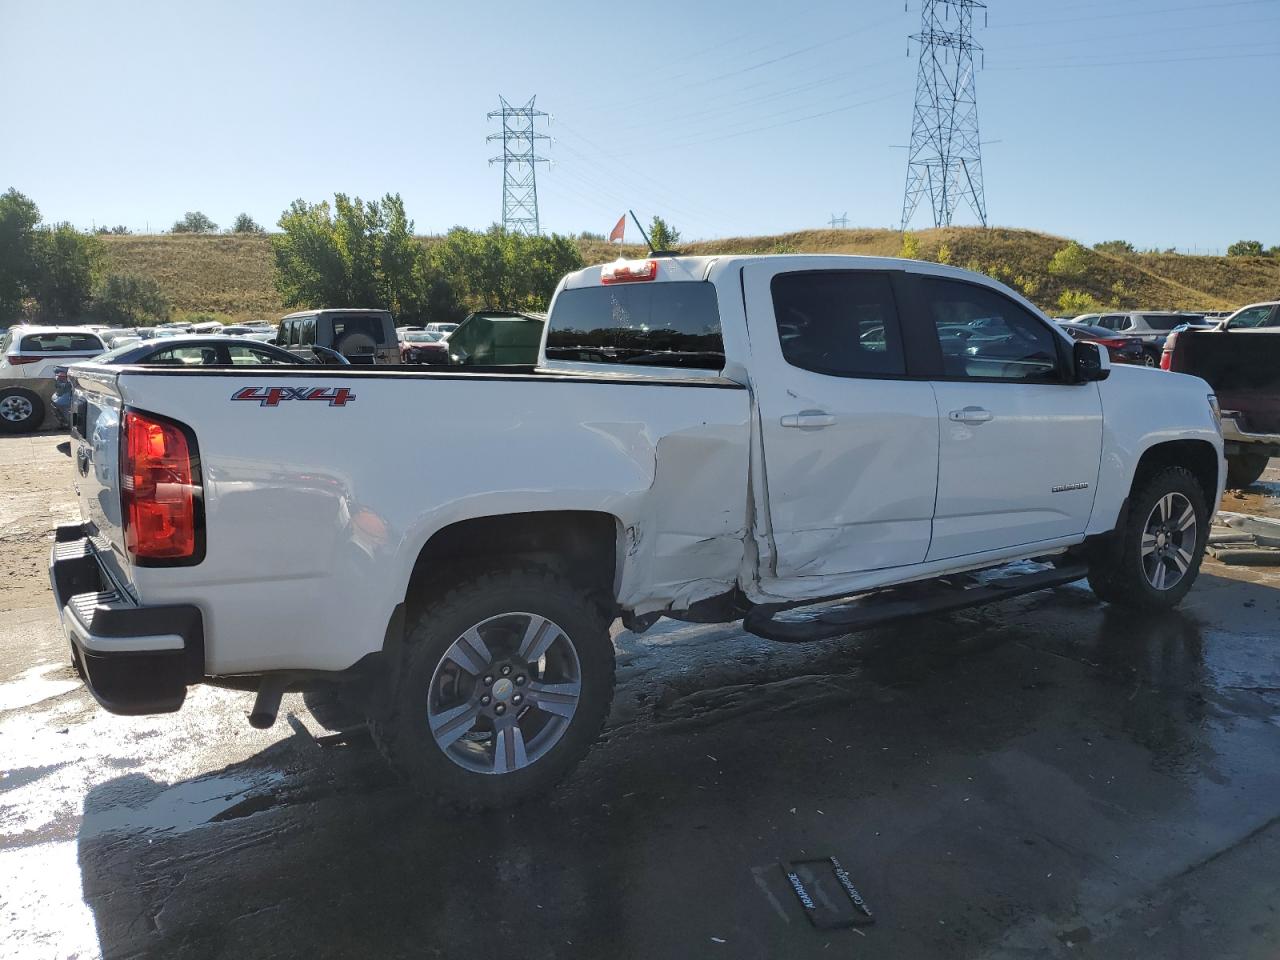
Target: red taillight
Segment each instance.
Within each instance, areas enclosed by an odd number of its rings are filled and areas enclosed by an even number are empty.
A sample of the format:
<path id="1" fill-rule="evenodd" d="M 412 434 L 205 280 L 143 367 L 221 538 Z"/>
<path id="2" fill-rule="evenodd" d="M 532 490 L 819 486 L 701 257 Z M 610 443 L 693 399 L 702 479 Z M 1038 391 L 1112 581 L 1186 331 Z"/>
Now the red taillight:
<path id="1" fill-rule="evenodd" d="M 629 261 L 620 259 L 612 263 L 604 265 L 601 269 L 601 284 L 648 281 L 656 279 L 658 268 L 657 260 Z"/>
<path id="2" fill-rule="evenodd" d="M 1095 341 L 1109 349 L 1122 349 L 1126 344 L 1126 340 L 1119 338 L 1101 338 Z"/>
<path id="3" fill-rule="evenodd" d="M 1166 339 L 1162 351 L 1159 365 L 1161 370 L 1171 371 L 1173 350 L 1178 336 L 1176 332 L 1170 334 Z"/>
<path id="4" fill-rule="evenodd" d="M 11 365 L 23 365 L 37 362 L 48 358 L 40 356 L 28 356 L 12 355 L 8 358 Z"/>
<path id="5" fill-rule="evenodd" d="M 125 411 L 122 420 L 121 496 L 125 544 L 130 554 L 138 560 L 174 561 L 195 559 L 197 548 L 198 468 L 196 464 L 194 446 L 183 429 L 176 424 L 133 411 Z"/>

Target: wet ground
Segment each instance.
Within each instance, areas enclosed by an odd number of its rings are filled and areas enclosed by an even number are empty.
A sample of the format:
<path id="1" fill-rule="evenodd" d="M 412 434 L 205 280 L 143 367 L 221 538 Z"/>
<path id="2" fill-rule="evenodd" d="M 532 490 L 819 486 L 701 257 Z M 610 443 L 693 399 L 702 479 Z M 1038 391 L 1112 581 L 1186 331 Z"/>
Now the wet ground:
<path id="1" fill-rule="evenodd" d="M 72 512 L 55 435 L 0 440 L 0 794 L 0 957 L 830 957 L 1137 957 L 1274 958 L 1280 955 L 1280 572 L 1208 564 L 1181 611 L 1152 619 L 1105 607 L 1080 586 L 800 649 L 768 644 L 731 627 L 662 623 L 641 637 L 618 631 L 619 683 L 607 737 L 553 796 L 512 813 L 446 817 L 401 790 L 366 739 L 324 748 L 310 736 L 325 729 L 296 695 L 285 700 L 294 720 L 257 732 L 244 721 L 249 695 L 197 688 L 178 716 L 121 719 L 101 713 L 73 678 L 42 576 L 49 527 Z M 877 917 L 859 931 L 813 929 L 782 876 L 779 861 L 837 856 Z M 1280 495 L 1276 471 L 1257 497 Z"/>

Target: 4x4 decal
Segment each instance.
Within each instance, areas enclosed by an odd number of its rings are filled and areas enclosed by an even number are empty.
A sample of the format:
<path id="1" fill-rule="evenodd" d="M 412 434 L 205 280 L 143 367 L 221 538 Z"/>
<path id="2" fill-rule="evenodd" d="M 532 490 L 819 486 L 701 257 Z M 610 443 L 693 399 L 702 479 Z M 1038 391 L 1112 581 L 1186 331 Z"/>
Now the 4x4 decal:
<path id="1" fill-rule="evenodd" d="M 321 388 L 280 386 L 282 387 L 245 387 L 238 390 L 230 397 L 234 401 L 255 401 L 264 407 L 277 407 L 283 401 L 294 400 L 327 402 L 329 406 L 344 406 L 357 398 L 349 387 L 333 387 Z"/>

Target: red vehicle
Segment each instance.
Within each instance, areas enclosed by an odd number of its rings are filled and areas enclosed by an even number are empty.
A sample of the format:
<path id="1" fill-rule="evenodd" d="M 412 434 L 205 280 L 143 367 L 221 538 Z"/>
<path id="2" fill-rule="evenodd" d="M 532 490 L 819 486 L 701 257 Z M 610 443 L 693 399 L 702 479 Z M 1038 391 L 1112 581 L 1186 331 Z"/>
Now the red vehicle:
<path id="1" fill-rule="evenodd" d="M 447 342 L 447 335 L 430 331 L 412 330 L 403 332 L 400 338 L 400 353 L 402 363 L 439 364 L 446 364 L 450 363 Z"/>
<path id="2" fill-rule="evenodd" d="M 1062 329 L 1075 340 L 1081 340 L 1095 342 L 1106 348 L 1113 363 L 1128 363 L 1144 365 L 1145 351 L 1141 340 L 1137 338 L 1118 336 L 1113 331 L 1103 327 L 1076 323 L 1062 323 Z"/>

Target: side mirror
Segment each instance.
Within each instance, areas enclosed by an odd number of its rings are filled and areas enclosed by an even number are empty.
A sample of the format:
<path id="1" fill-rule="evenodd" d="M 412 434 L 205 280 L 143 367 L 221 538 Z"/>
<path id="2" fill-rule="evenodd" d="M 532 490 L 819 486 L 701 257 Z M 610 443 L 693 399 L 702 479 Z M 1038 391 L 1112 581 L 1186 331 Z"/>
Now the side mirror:
<path id="1" fill-rule="evenodd" d="M 1110 356 L 1100 344 L 1090 341 L 1076 341 L 1073 345 L 1073 369 L 1076 383 L 1085 383 L 1104 380 L 1110 375 Z"/>

